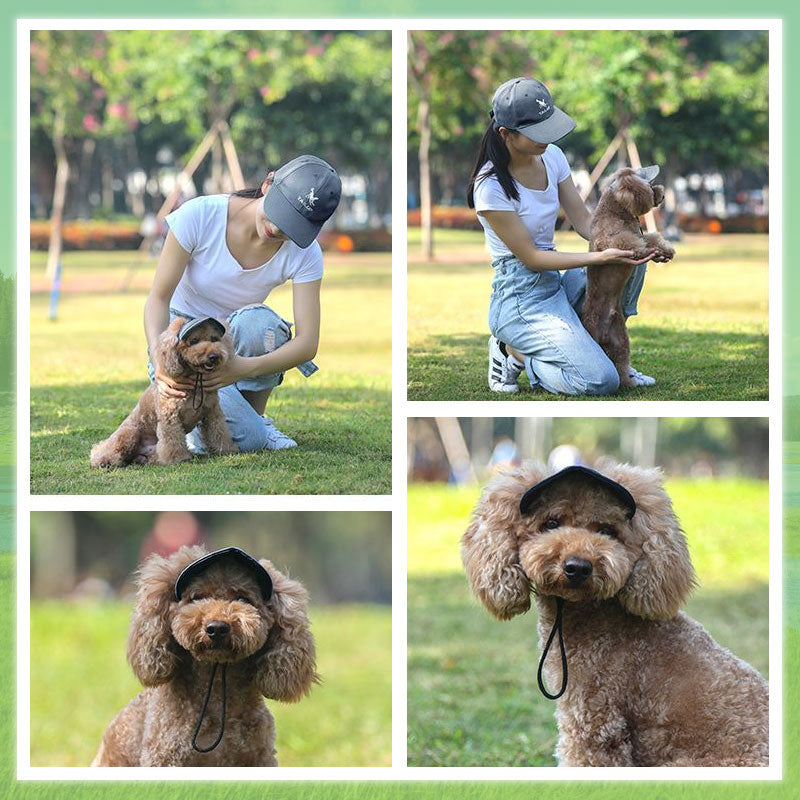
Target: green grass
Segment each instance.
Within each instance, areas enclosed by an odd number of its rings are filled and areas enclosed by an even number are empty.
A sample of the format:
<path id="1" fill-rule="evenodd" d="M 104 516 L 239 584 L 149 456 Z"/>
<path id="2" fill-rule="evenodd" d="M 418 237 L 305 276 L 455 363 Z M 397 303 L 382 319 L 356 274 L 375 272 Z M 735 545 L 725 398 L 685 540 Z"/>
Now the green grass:
<path id="1" fill-rule="evenodd" d="M 322 293 L 322 330 L 317 362 L 321 370 L 308 380 L 292 369 L 270 400 L 267 411 L 279 428 L 297 440 L 300 446 L 292 451 L 256 453 L 205 459 L 168 467 L 134 467 L 111 471 L 92 471 L 87 463 L 91 445 L 109 435 L 129 412 L 148 383 L 142 310 L 154 263 L 149 261 L 127 274 L 135 256 L 129 253 L 66 253 L 63 258 L 65 290 L 60 300 L 58 322 L 49 322 L 43 254 L 33 253 L 31 316 L 31 489 L 32 493 L 107 494 L 382 494 L 391 492 L 391 257 L 381 254 L 328 255 Z M 291 287 L 283 286 L 270 295 L 269 304 L 291 320 Z M 120 291 L 129 277 L 130 291 Z"/>
<path id="2" fill-rule="evenodd" d="M 638 400 L 762 400 L 768 398 L 767 236 L 758 234 L 724 235 L 688 235 L 677 246 L 676 260 L 667 265 L 650 265 L 637 316 L 629 320 L 632 362 L 638 369 L 658 379 L 655 387 L 621 390 L 613 399 Z M 419 228 L 410 228 L 409 233 L 408 316 L 408 400 L 547 400 L 554 395 L 524 388 L 517 396 L 491 393 L 486 384 L 488 326 L 487 319 L 492 273 L 481 232 L 435 230 L 436 261 L 429 263 L 419 258 Z M 587 244 L 572 232 L 555 237 L 559 250 L 582 252 Z"/>
<path id="3" fill-rule="evenodd" d="M 505 623 L 494 621 L 469 593 L 460 560 L 459 543 L 480 490 L 419 483 L 408 488 L 408 764 L 414 766 L 555 766 L 553 754 L 557 734 L 552 704 L 541 697 L 535 682 L 539 655 L 534 611 Z M 720 643 L 768 674 L 768 485 L 764 482 L 737 480 L 704 481 L 674 480 L 666 485 L 686 533 L 700 585 L 687 605 L 687 612 L 702 623 Z"/>
<path id="4" fill-rule="evenodd" d="M 385 606 L 330 606 L 313 608 L 310 614 L 318 652 L 318 669 L 324 681 L 296 706 L 267 701 L 276 720 L 278 757 L 281 766 L 387 766 L 391 764 L 391 611 Z M 34 600 L 31 606 L 31 766 L 88 766 L 111 719 L 142 689 L 125 661 L 125 643 L 131 607 L 122 603 L 74 605 L 62 602 Z"/>

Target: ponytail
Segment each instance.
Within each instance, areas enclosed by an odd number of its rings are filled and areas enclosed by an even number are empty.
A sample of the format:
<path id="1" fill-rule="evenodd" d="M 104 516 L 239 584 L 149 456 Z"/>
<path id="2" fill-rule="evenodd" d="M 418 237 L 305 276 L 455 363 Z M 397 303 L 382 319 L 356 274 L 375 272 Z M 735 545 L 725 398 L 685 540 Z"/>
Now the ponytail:
<path id="1" fill-rule="evenodd" d="M 246 189 L 242 189 L 231 193 L 231 196 L 234 196 L 246 198 L 258 198 L 263 196 L 260 185 L 259 187 Z"/>
<path id="2" fill-rule="evenodd" d="M 485 132 L 480 144 L 478 156 L 467 189 L 467 200 L 469 208 L 474 208 L 474 191 L 476 180 L 479 176 L 483 178 L 491 175 L 495 176 L 509 199 L 519 200 L 519 194 L 509 170 L 510 154 L 504 141 L 494 126 L 493 120 Z M 487 162 L 491 162 L 492 166 L 487 170 L 482 169 Z"/>

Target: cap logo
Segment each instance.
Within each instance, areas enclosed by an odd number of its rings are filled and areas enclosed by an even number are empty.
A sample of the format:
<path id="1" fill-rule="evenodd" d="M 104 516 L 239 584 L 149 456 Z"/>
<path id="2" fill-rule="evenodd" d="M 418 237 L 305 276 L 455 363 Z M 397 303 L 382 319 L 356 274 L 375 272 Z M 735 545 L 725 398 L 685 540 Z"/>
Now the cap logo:
<path id="1" fill-rule="evenodd" d="M 536 101 L 540 106 L 541 107 L 545 109 L 547 108 L 547 102 L 543 100 L 537 98 Z"/>
<path id="2" fill-rule="evenodd" d="M 316 203 L 319 198 L 314 194 L 314 187 L 312 187 L 307 195 L 303 196 L 298 196 L 298 200 L 304 208 L 309 211 L 312 211 Z"/>

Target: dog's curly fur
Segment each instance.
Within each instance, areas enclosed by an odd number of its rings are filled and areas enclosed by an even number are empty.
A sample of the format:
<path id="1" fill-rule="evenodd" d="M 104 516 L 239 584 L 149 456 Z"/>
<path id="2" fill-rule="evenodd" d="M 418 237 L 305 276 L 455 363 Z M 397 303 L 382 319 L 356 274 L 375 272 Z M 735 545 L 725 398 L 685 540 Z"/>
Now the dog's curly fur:
<path id="1" fill-rule="evenodd" d="M 199 424 L 207 448 L 211 453 L 228 454 L 239 451 L 232 439 L 215 391 L 202 391 L 200 403 L 193 392 L 183 399 L 161 396 L 156 385 L 152 383 L 141 396 L 135 408 L 109 438 L 93 446 L 90 458 L 91 466 L 96 468 L 125 466 L 134 463 L 170 464 L 190 460 L 191 456 L 185 441 L 185 435 Z M 227 333 L 223 336 L 209 323 L 199 326 L 185 342 L 178 339 L 178 334 L 186 319 L 177 316 L 159 338 L 153 361 L 172 377 L 188 379 L 210 374 L 228 361 L 234 353 L 232 340 Z"/>
<path id="2" fill-rule="evenodd" d="M 568 686 L 557 704 L 558 741 L 556 755 L 560 766 L 760 766 L 768 764 L 768 685 L 757 671 L 714 641 L 700 624 L 678 611 L 696 581 L 686 542 L 663 486 L 661 472 L 603 461 L 595 468 L 629 490 L 638 507 L 632 519 L 607 489 L 572 476 L 546 488 L 530 514 L 520 514 L 521 494 L 548 474 L 539 464 L 527 463 L 497 476 L 485 489 L 462 541 L 462 556 L 471 589 L 495 617 L 505 620 L 529 610 L 533 590 L 539 615 L 538 630 L 542 647 L 554 624 L 557 597 L 564 598 L 563 630 L 568 659 Z M 555 646 L 545 660 L 545 682 L 551 691 L 561 683 L 561 662 Z M 565 563 L 568 558 L 581 559 L 592 567 L 588 576 L 570 578 Z"/>
<path id="3" fill-rule="evenodd" d="M 191 579 L 179 602 L 175 600 L 175 582 L 182 569 L 207 553 L 203 547 L 183 547 L 167 559 L 153 554 L 144 564 L 139 573 L 137 599 L 127 644 L 127 659 L 145 689 L 116 716 L 107 728 L 92 766 L 277 766 L 274 721 L 262 698 L 291 702 L 299 701 L 317 681 L 314 643 L 307 616 L 307 593 L 301 584 L 284 576 L 266 560 L 260 561 L 273 581 L 273 594 L 266 604 L 253 574 L 236 562 L 220 561 Z M 207 754 L 198 753 L 190 745 L 214 663 L 227 664 L 227 709 L 225 731 L 219 746 Z M 221 691 L 218 675 L 198 739 L 199 747 L 209 747 L 220 727 Z M 208 633 L 209 622 L 225 622 L 231 627 L 227 636 L 211 638 Z"/>
<path id="4" fill-rule="evenodd" d="M 660 204 L 664 198 L 664 187 L 659 185 L 652 186 L 628 167 L 614 173 L 602 195 L 592 217 L 591 227 L 590 252 L 613 248 L 633 251 L 636 259 L 645 257 L 649 250 L 655 249 L 655 257 L 668 259 L 674 256 L 675 250 L 657 233 L 642 234 L 637 218 Z M 600 345 L 617 368 L 622 386 L 630 386 L 630 345 L 626 327 L 626 320 L 621 303 L 624 288 L 635 267 L 618 264 L 587 266 L 586 296 L 581 314 L 582 323 L 594 340 Z"/>

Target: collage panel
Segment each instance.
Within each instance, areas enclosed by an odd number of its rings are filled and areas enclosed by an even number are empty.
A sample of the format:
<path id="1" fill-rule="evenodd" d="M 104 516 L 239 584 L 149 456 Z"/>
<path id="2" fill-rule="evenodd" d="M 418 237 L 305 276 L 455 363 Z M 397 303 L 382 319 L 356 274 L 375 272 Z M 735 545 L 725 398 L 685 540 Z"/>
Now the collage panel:
<path id="1" fill-rule="evenodd" d="M 24 72 L 30 75 L 30 207 L 30 491 L 34 494 L 390 494 L 391 486 L 391 30 L 150 30 L 31 29 Z"/>
<path id="2" fill-rule="evenodd" d="M 409 418 L 408 433 L 408 765 L 416 767 L 768 766 L 770 705 L 767 684 L 770 665 L 770 575 L 769 420 L 763 417 L 453 418 Z"/>
<path id="3" fill-rule="evenodd" d="M 31 513 L 30 680 L 30 767 L 269 767 L 383 767 L 391 765 L 391 514 L 387 512 L 95 511 L 44 511 Z"/>
<path id="4" fill-rule="evenodd" d="M 719 29 L 641 29 L 500 29 L 410 30 L 408 34 L 408 399 L 414 401 L 576 400 L 762 401 L 769 400 L 769 307 L 768 303 L 770 94 L 770 48 L 780 44 L 768 29 L 724 29 L 729 21 L 719 21 Z"/>

